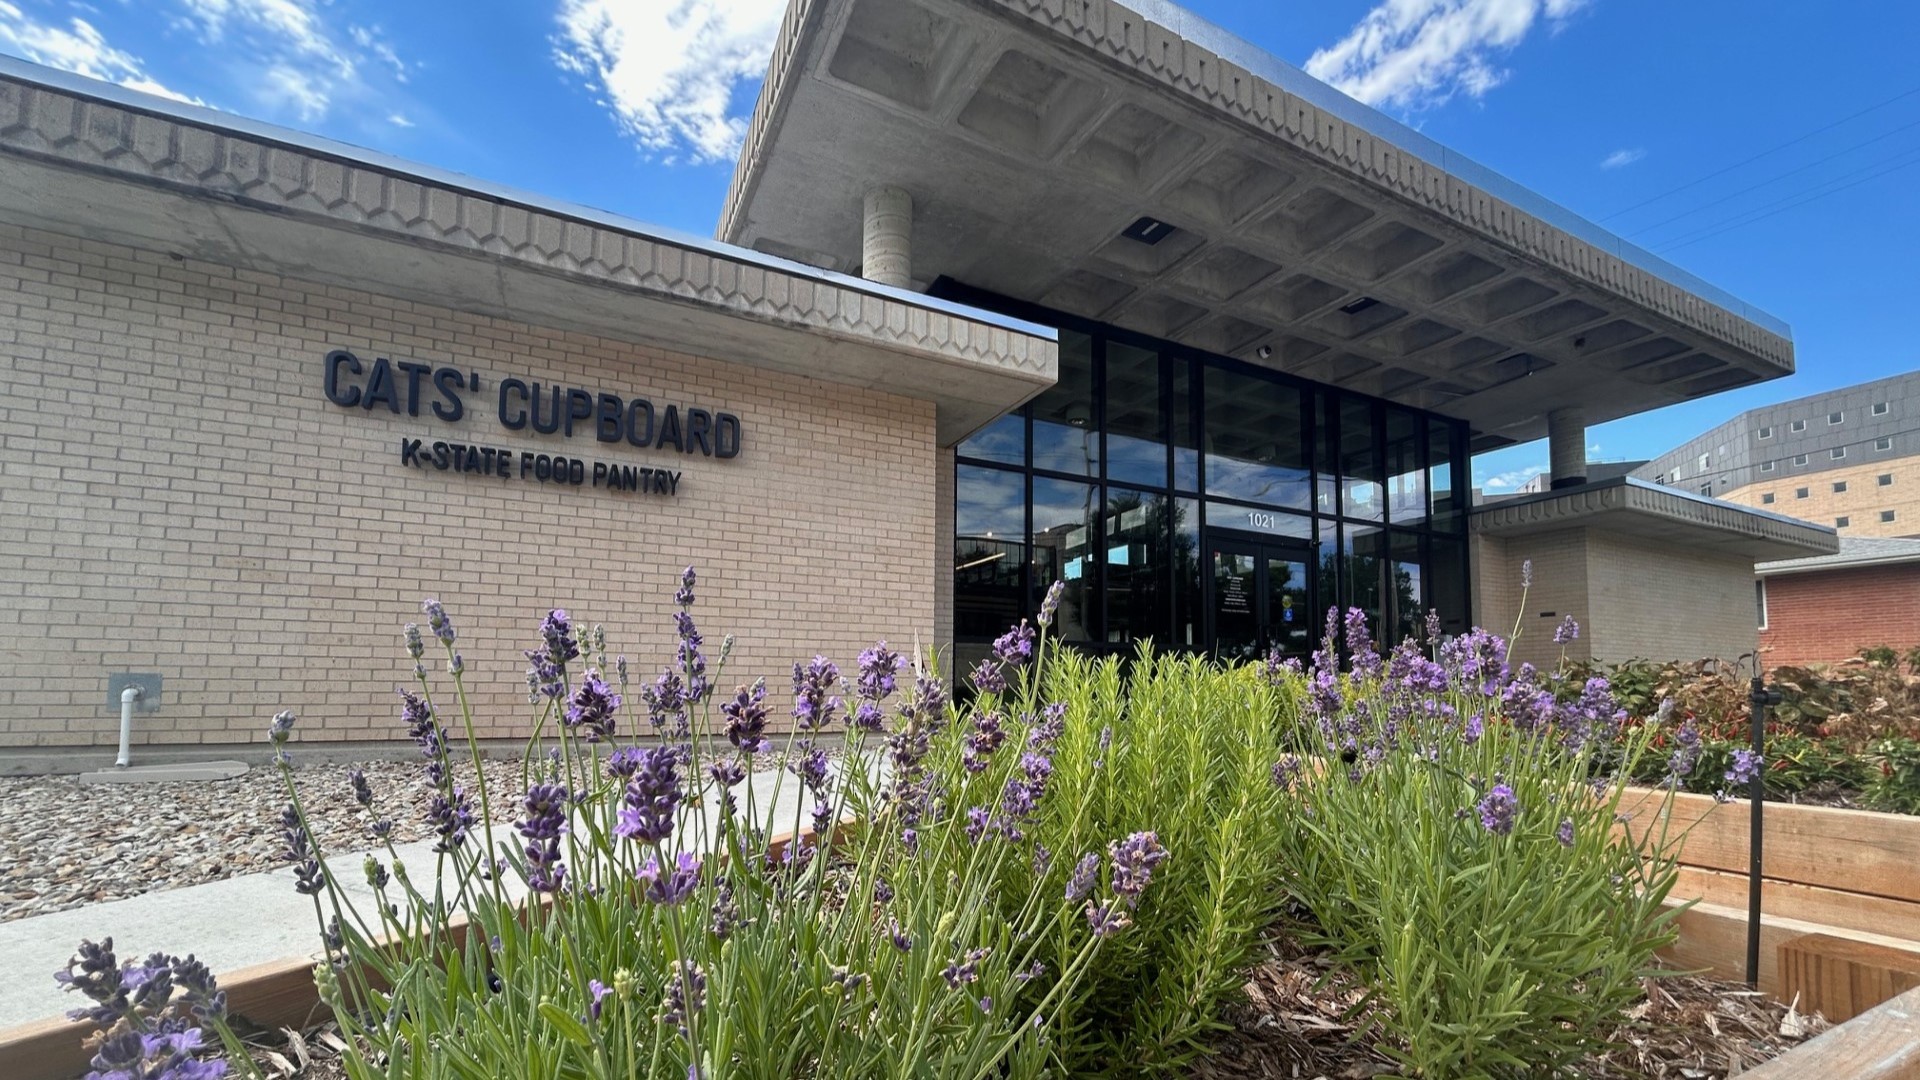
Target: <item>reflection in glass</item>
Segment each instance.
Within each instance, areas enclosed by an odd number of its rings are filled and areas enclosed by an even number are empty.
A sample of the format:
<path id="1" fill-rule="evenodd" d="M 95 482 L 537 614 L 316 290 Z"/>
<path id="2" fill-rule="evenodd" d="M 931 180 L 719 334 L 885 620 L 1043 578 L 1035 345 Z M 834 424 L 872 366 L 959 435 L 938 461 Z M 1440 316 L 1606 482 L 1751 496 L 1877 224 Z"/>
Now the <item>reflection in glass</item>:
<path id="1" fill-rule="evenodd" d="M 1386 411 L 1385 446 L 1389 521 L 1398 524 L 1416 524 L 1427 515 L 1426 476 L 1420 461 L 1425 439 L 1424 421 L 1418 416 L 1405 410 L 1390 407 Z"/>
<path id="2" fill-rule="evenodd" d="M 1460 459 L 1453 451 L 1454 434 L 1451 425 L 1436 418 L 1428 421 L 1429 486 L 1433 527 L 1451 532 L 1461 532 L 1465 521 L 1464 509 L 1456 496 L 1461 487 L 1456 483 L 1455 472 Z"/>
<path id="3" fill-rule="evenodd" d="M 1342 514 L 1347 517 L 1376 521 L 1381 520 L 1383 507 L 1381 462 L 1376 443 L 1372 404 L 1363 400 L 1341 396 L 1339 410 L 1339 449 L 1338 468 L 1342 483 Z"/>
<path id="4" fill-rule="evenodd" d="M 1194 401 L 1192 363 L 1183 357 L 1171 360 L 1170 387 L 1171 430 L 1174 449 L 1174 486 L 1183 491 L 1196 491 L 1199 487 L 1199 442 L 1195 429 L 1193 413 Z"/>
<path id="5" fill-rule="evenodd" d="M 997 635 L 1019 619 L 1023 609 L 1022 573 L 1025 561 L 1025 480 L 1021 473 L 960 465 L 956 471 L 954 559 L 955 587 L 955 634 L 960 637 Z"/>
<path id="6" fill-rule="evenodd" d="M 1344 606 L 1347 600 L 1347 591 L 1341 563 L 1337 523 L 1329 519 L 1321 519 L 1316 522 L 1319 571 L 1317 584 L 1319 593 L 1313 614 L 1315 622 L 1314 639 L 1317 647 L 1321 631 L 1317 628 L 1323 624 L 1328 610 Z"/>
<path id="7" fill-rule="evenodd" d="M 1392 586 L 1391 627 L 1384 644 L 1394 645 L 1421 632 L 1425 611 L 1425 597 L 1419 534 L 1396 530 L 1391 534 L 1389 577 Z"/>
<path id="8" fill-rule="evenodd" d="M 1114 487 L 1108 491 L 1103 534 L 1107 641 L 1118 643 L 1152 638 L 1164 644 L 1171 611 L 1168 589 L 1171 538 L 1178 527 L 1177 517 L 1184 509 L 1165 495 Z"/>
<path id="9" fill-rule="evenodd" d="M 1383 629 L 1382 579 L 1387 555 L 1385 530 L 1379 527 L 1345 523 L 1343 527 L 1344 537 L 1344 556 L 1348 593 L 1347 607 L 1358 608 L 1365 613 L 1376 642 L 1380 642 Z"/>
<path id="10" fill-rule="evenodd" d="M 1107 475 L 1111 480 L 1162 487 L 1167 486 L 1167 449 L 1158 352 L 1109 341 L 1106 352 L 1106 387 Z"/>
<path id="11" fill-rule="evenodd" d="M 1032 402 L 1033 429 L 1032 463 L 1035 468 L 1091 477 L 1097 473 L 1099 442 L 1093 409 L 1094 387 L 1092 339 L 1087 335 L 1062 330 L 1059 335 L 1059 377 L 1056 383 Z"/>
<path id="12" fill-rule="evenodd" d="M 1310 540 L 1313 535 L 1313 519 L 1310 515 L 1259 509 L 1218 502 L 1207 502 L 1205 506 L 1205 524 L 1211 528 L 1222 528 L 1288 538 Z"/>
<path id="13" fill-rule="evenodd" d="M 1056 580 L 1064 582 L 1065 588 L 1054 629 L 1066 641 L 1088 641 L 1094 614 L 1091 609 L 1095 596 L 1093 591 L 1098 572 L 1093 526 L 1098 488 L 1088 484 L 1035 477 L 1033 482 L 1032 535 L 1033 594 L 1029 600 L 1028 611 L 1036 610 L 1046 589 Z"/>
<path id="14" fill-rule="evenodd" d="M 1312 499 L 1305 438 L 1307 397 L 1302 390 L 1240 372 L 1210 368 L 1205 373 L 1206 484 L 1210 495 L 1273 506 L 1307 509 Z"/>
<path id="15" fill-rule="evenodd" d="M 1174 645 L 1186 648 L 1203 648 L 1201 560 L 1200 555 L 1200 516 L 1198 504 L 1194 499 L 1174 499 L 1172 508 L 1173 544 L 1171 559 L 1173 574 L 1172 596 L 1175 625 Z"/>
<path id="16" fill-rule="evenodd" d="M 1018 466 L 1025 463 L 1025 418 L 1017 412 L 1001 417 L 960 444 L 956 453 L 961 457 L 979 459 Z"/>
<path id="17" fill-rule="evenodd" d="M 1429 543 L 1431 573 L 1426 603 L 1438 612 L 1443 634 L 1450 636 L 1466 633 L 1469 628 L 1466 553 L 1465 544 L 1460 538 L 1433 536 Z"/>

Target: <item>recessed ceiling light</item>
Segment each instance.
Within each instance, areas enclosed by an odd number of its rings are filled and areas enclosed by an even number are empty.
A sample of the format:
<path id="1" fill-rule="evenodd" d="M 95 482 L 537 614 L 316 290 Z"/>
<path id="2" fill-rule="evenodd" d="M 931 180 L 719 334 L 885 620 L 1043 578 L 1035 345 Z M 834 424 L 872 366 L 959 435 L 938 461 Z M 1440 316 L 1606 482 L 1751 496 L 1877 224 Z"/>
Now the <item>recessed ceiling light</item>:
<path id="1" fill-rule="evenodd" d="M 1340 311 L 1349 315 L 1356 315 L 1378 304 L 1376 299 L 1366 296 L 1362 296 L 1340 307 Z"/>
<path id="2" fill-rule="evenodd" d="M 1176 230 L 1172 225 L 1149 216 L 1142 216 L 1122 231 L 1121 236 L 1149 245 L 1156 245 Z"/>

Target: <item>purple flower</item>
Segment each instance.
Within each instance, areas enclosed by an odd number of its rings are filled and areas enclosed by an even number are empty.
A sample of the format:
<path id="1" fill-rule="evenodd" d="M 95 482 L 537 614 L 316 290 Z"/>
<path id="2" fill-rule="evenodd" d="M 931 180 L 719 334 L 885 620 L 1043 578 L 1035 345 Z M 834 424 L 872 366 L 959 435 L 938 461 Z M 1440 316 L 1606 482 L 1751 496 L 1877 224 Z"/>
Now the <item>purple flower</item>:
<path id="1" fill-rule="evenodd" d="M 670 836 L 674 828 L 674 816 L 684 796 L 676 751 L 668 747 L 654 747 L 641 752 L 633 773 L 626 785 L 615 829 L 616 835 L 648 844 L 657 844 Z"/>
<path id="2" fill-rule="evenodd" d="M 268 734 L 270 743 L 276 747 L 284 745 L 289 739 L 296 720 L 295 714 L 290 710 L 282 710 L 274 715 L 270 723 Z"/>
<path id="3" fill-rule="evenodd" d="M 1101 902 L 1088 901 L 1085 910 L 1090 929 L 1096 938 L 1105 938 L 1110 937 L 1131 925 L 1131 920 L 1122 904 L 1117 899 Z"/>
<path id="4" fill-rule="evenodd" d="M 1488 832 L 1502 836 L 1511 834 L 1520 807 L 1514 792 L 1509 785 L 1502 783 L 1494 786 L 1475 806 L 1483 826 Z"/>
<path id="5" fill-rule="evenodd" d="M 701 649 L 703 640 L 689 612 L 682 610 L 674 614 L 678 640 L 676 648 L 676 660 L 679 672 L 685 681 L 687 702 L 696 703 L 704 699 L 710 691 L 710 686 L 705 676 L 706 662 Z"/>
<path id="6" fill-rule="evenodd" d="M 988 810 L 981 806 L 974 806 L 967 809 L 965 816 L 967 823 L 964 830 L 970 842 L 978 843 L 988 829 L 990 822 L 990 815 Z"/>
<path id="7" fill-rule="evenodd" d="M 310 836 L 295 807 L 290 804 L 281 813 L 281 827 L 286 859 L 295 865 L 295 890 L 304 895 L 315 895 L 325 887 L 321 866 Z"/>
<path id="8" fill-rule="evenodd" d="M 800 781 L 804 788 L 812 791 L 817 795 L 823 795 L 827 792 L 828 762 L 824 751 L 813 747 L 804 741 L 797 749 L 801 752 L 787 767 Z"/>
<path id="9" fill-rule="evenodd" d="M 978 948 L 969 951 L 961 961 L 950 963 L 940 972 L 950 988 L 954 990 L 977 981 L 979 964 L 989 956 L 991 951 L 989 948 Z"/>
<path id="10" fill-rule="evenodd" d="M 430 598 L 423 601 L 422 609 L 428 618 L 430 629 L 444 645 L 451 646 L 456 639 L 456 633 L 452 623 L 438 600 Z"/>
<path id="11" fill-rule="evenodd" d="M 567 787 L 553 784 L 540 784 L 529 788 L 523 800 L 524 816 L 515 827 L 527 841 L 524 852 L 528 870 L 527 879 L 530 888 L 537 892 L 556 893 L 564 885 L 566 869 L 561 860 L 560 838 L 566 829 L 566 811 L 570 796 Z"/>
<path id="12" fill-rule="evenodd" d="M 995 640 L 992 647 L 994 659 L 1009 667 L 1018 667 L 1032 658 L 1035 644 L 1035 632 L 1024 620 Z"/>
<path id="13" fill-rule="evenodd" d="M 969 677 L 978 692 L 982 694 L 997 694 L 1006 691 L 1007 685 L 1001 666 L 989 657 L 979 661 Z"/>
<path id="14" fill-rule="evenodd" d="M 977 774 L 986 770 L 989 758 L 1002 744 L 1006 737 L 1003 718 L 998 711 L 989 709 L 975 712 L 973 716 L 973 731 L 967 736 L 963 750 L 963 764 L 968 772 Z"/>
<path id="15" fill-rule="evenodd" d="M 739 908 L 729 879 L 721 877 L 716 883 L 714 900 L 710 908 L 709 930 L 717 940 L 726 941 L 740 921 Z"/>
<path id="16" fill-rule="evenodd" d="M 1531 559 L 1525 559 L 1522 564 L 1521 581 L 1523 589 L 1530 588 L 1532 581 L 1532 576 L 1533 564 Z"/>
<path id="17" fill-rule="evenodd" d="M 370 807 L 373 800 L 373 793 L 364 771 L 358 768 L 350 768 L 347 773 L 349 784 L 355 801 L 364 808 Z"/>
<path id="18" fill-rule="evenodd" d="M 690 1015 L 704 1009 L 707 978 L 703 969 L 695 964 L 688 963 L 683 966 L 677 966 L 666 988 L 663 1021 L 675 1025 L 682 1034 L 686 1034 Z"/>
<path id="19" fill-rule="evenodd" d="M 720 711 L 725 719 L 727 739 L 736 749 L 748 754 L 763 752 L 771 746 L 764 737 L 767 713 L 765 705 L 765 680 L 757 680 L 750 690 L 744 686 L 737 689 L 735 699 L 721 704 Z"/>
<path id="20" fill-rule="evenodd" d="M 591 1021 L 598 1021 L 602 1014 L 603 1000 L 612 993 L 612 989 L 597 979 L 590 979 L 588 985 L 590 998 L 589 1009 L 589 1017 Z"/>
<path id="21" fill-rule="evenodd" d="M 569 617 L 563 609 L 551 609 L 540 626 L 542 646 L 524 653 L 530 663 L 527 676 L 531 696 L 557 699 L 565 692 L 566 664 L 578 657 L 579 652 Z"/>
<path id="22" fill-rule="evenodd" d="M 1354 674 L 1369 678 L 1379 674 L 1382 661 L 1375 647 L 1365 612 L 1358 608 L 1349 608 L 1344 617 L 1346 646 L 1350 656 L 1350 667 Z"/>
<path id="23" fill-rule="evenodd" d="M 572 727 L 585 729 L 587 742 L 596 743 L 612 737 L 616 727 L 615 714 L 624 699 L 604 681 L 599 671 L 590 668 L 574 692 L 564 713 L 565 722 Z"/>
<path id="24" fill-rule="evenodd" d="M 1556 829 L 1556 838 L 1563 847 L 1571 848 L 1575 842 L 1575 826 L 1572 818 L 1563 818 Z"/>
<path id="25" fill-rule="evenodd" d="M 918 853 L 918 831 L 910 826 L 902 830 L 900 838 L 902 847 L 910 857 Z"/>
<path id="26" fill-rule="evenodd" d="M 1571 615 L 1567 615 L 1553 633 L 1553 643 L 1560 645 L 1565 645 L 1578 639 L 1580 635 L 1579 622 Z"/>
<path id="27" fill-rule="evenodd" d="M 722 788 L 736 787 L 746 779 L 747 770 L 738 758 L 724 758 L 715 761 L 708 766 L 709 776 Z"/>
<path id="28" fill-rule="evenodd" d="M 416 623 L 408 622 L 404 627 L 403 634 L 407 650 L 411 658 L 416 661 L 416 670 L 423 673 L 424 669 L 420 668 L 418 664 L 424 654 L 424 646 L 422 637 L 419 627 Z"/>
<path id="29" fill-rule="evenodd" d="M 428 819 L 439 839 L 433 849 L 438 852 L 451 852 L 464 844 L 475 822 L 470 802 L 463 789 L 455 786 L 449 791 L 436 795 L 429 807 Z"/>
<path id="30" fill-rule="evenodd" d="M 856 681 L 857 692 L 862 699 L 877 703 L 892 695 L 896 689 L 901 656 L 888 648 L 886 641 L 881 640 L 858 656 L 860 671 Z"/>
<path id="31" fill-rule="evenodd" d="M 1761 773 L 1762 758 L 1750 749 L 1738 749 L 1733 752 L 1730 765 L 1723 775 L 1728 784 L 1738 787 L 1750 785 Z"/>
<path id="32" fill-rule="evenodd" d="M 99 943 L 83 940 L 65 969 L 54 973 L 55 980 L 68 992 L 79 991 L 95 1003 L 92 1007 L 73 1010 L 67 1015 L 74 1020 L 90 1020 L 110 1028 L 130 1007 L 128 990 L 121 966 L 114 951 L 112 937 L 106 937 Z"/>
<path id="33" fill-rule="evenodd" d="M 1065 734 L 1065 716 L 1068 708 L 1065 702 L 1054 702 L 1042 707 L 1039 722 L 1033 725 L 1029 733 L 1028 744 L 1031 749 L 1045 753 L 1050 753 L 1054 745 Z"/>
<path id="34" fill-rule="evenodd" d="M 652 685 L 642 689 L 641 695 L 648 708 L 651 724 L 657 729 L 669 726 L 675 735 L 679 735 L 687 722 L 687 706 L 690 700 L 685 682 L 677 671 L 669 668 L 663 670 Z"/>
<path id="35" fill-rule="evenodd" d="M 1113 890 L 1128 908 L 1136 907 L 1156 867 L 1167 858 L 1169 853 L 1158 841 L 1154 831 L 1132 833 L 1126 840 L 1113 842 L 1108 848 L 1113 870 L 1112 879 Z"/>
<path id="36" fill-rule="evenodd" d="M 897 919 L 889 917 L 888 934 L 889 939 L 896 949 L 903 953 L 911 950 L 913 942 L 912 938 L 901 926 Z"/>
<path id="37" fill-rule="evenodd" d="M 1069 901 L 1077 901 L 1085 897 L 1094 886 L 1100 863 L 1099 855 L 1090 852 L 1085 854 L 1078 860 L 1065 888 L 1065 898 Z"/>
<path id="38" fill-rule="evenodd" d="M 1056 580 L 1049 587 L 1043 598 L 1037 617 L 1038 626 L 1044 630 L 1051 626 L 1057 613 L 1064 591 L 1064 581 Z"/>
<path id="39" fill-rule="evenodd" d="M 1670 783 L 1674 783 L 1691 774 L 1701 753 L 1700 735 L 1693 721 L 1690 717 L 1675 732 L 1675 747 L 1669 756 L 1668 769 Z"/>
<path id="40" fill-rule="evenodd" d="M 792 680 L 795 704 L 791 712 L 798 728 L 804 731 L 821 730 L 828 726 L 842 705 L 841 699 L 830 694 L 840 679 L 837 667 L 824 656 L 816 656 L 806 665 L 794 664 Z"/>
<path id="41" fill-rule="evenodd" d="M 681 576 L 681 585 L 674 595 L 674 603 L 684 609 L 692 606 L 695 601 L 694 588 L 696 581 L 696 575 L 695 568 L 691 565 L 685 568 Z"/>
<path id="42" fill-rule="evenodd" d="M 646 884 L 646 895 L 650 900 L 663 905 L 675 905 L 687 899 L 698 885 L 701 864 L 690 852 L 677 853 L 672 869 L 663 868 L 657 856 L 649 856 L 647 862 L 637 873 L 637 878 Z"/>
<path id="43" fill-rule="evenodd" d="M 1462 742 L 1469 746 L 1476 744 L 1484 733 L 1484 719 L 1481 713 L 1473 713 L 1462 727 L 1461 734 Z"/>
<path id="44" fill-rule="evenodd" d="M 919 721 L 931 729 L 937 730 L 943 719 L 942 711 L 947 701 L 945 683 L 937 677 L 917 672 L 913 690 L 899 710 L 902 717 L 910 721 Z"/>
<path id="45" fill-rule="evenodd" d="M 1291 792 L 1299 780 L 1303 767 L 1301 760 L 1294 754 L 1286 754 L 1277 759 L 1271 769 L 1272 782 L 1281 790 Z"/>

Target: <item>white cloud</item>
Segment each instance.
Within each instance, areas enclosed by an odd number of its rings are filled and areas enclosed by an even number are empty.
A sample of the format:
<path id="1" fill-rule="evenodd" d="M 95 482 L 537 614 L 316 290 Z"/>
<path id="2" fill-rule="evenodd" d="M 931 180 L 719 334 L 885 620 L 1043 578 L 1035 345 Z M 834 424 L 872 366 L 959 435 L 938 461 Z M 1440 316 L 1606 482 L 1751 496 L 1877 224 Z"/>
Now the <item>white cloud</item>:
<path id="1" fill-rule="evenodd" d="M 1607 156 L 1599 164 L 1600 168 L 1609 170 L 1621 168 L 1637 162 L 1646 156 L 1646 149 L 1637 147 L 1618 149 Z"/>
<path id="2" fill-rule="evenodd" d="M 1534 465 L 1511 470 L 1486 477 L 1480 485 L 1488 493 L 1501 493 L 1513 491 L 1538 475 L 1546 471 L 1546 466 Z"/>
<path id="3" fill-rule="evenodd" d="M 1518 45 L 1543 17 L 1556 29 L 1588 0 L 1382 0 L 1340 41 L 1311 55 L 1304 70 L 1366 104 L 1412 110 L 1438 106 L 1460 93 L 1477 99 L 1505 81 L 1509 73 L 1497 65 L 1498 58 Z"/>
<path id="4" fill-rule="evenodd" d="M 171 90 L 147 73 L 142 59 L 112 46 L 92 24 L 75 16 L 65 28 L 38 21 L 10 3 L 0 0 L 0 49 L 38 63 L 182 102 L 201 104 L 197 98 Z"/>
<path id="5" fill-rule="evenodd" d="M 414 122 L 403 114 L 396 112 L 388 115 L 387 119 L 388 123 L 401 128 L 411 128 L 415 126 Z"/>
<path id="6" fill-rule="evenodd" d="M 744 133 L 749 102 L 736 106 L 732 95 L 737 84 L 763 76 L 787 0 L 562 0 L 558 15 L 560 31 L 555 40 L 556 60 L 564 70 L 581 77 L 647 155 L 667 160 L 714 161 L 734 157 Z"/>
<path id="7" fill-rule="evenodd" d="M 209 47 L 209 55 L 226 58 L 243 83 L 266 108 L 296 116 L 302 122 L 313 123 L 325 117 L 339 99 L 359 97 L 367 92 L 364 67 L 389 67 L 396 81 L 405 83 L 409 66 L 388 43 L 378 25 L 337 27 L 328 21 L 329 0 L 174 0 L 182 11 L 174 22 Z"/>

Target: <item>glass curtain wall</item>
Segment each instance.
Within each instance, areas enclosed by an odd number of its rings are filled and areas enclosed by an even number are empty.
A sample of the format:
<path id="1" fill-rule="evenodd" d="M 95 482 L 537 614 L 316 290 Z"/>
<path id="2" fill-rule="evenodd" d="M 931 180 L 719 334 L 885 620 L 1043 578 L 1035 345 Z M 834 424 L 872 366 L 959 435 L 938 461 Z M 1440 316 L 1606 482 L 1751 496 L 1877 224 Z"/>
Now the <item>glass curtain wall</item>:
<path id="1" fill-rule="evenodd" d="M 1060 381 L 1026 407 L 978 432 L 958 447 L 954 555 L 957 660 L 968 661 L 1012 622 L 1034 615 L 1050 582 L 1066 583 L 1056 630 L 1069 642 L 1094 650 L 1130 650 L 1140 639 L 1176 649 L 1227 649 L 1218 612 L 1251 618 L 1246 585 L 1235 579 L 1225 607 L 1214 605 L 1226 564 L 1267 566 L 1260 617 L 1276 629 L 1261 641 L 1314 643 L 1327 607 L 1361 607 L 1384 645 L 1415 631 L 1432 608 L 1449 634 L 1468 628 L 1466 427 L 1463 423 L 1297 379 L 1244 362 L 1061 317 L 1047 317 L 1060 331 Z"/>

